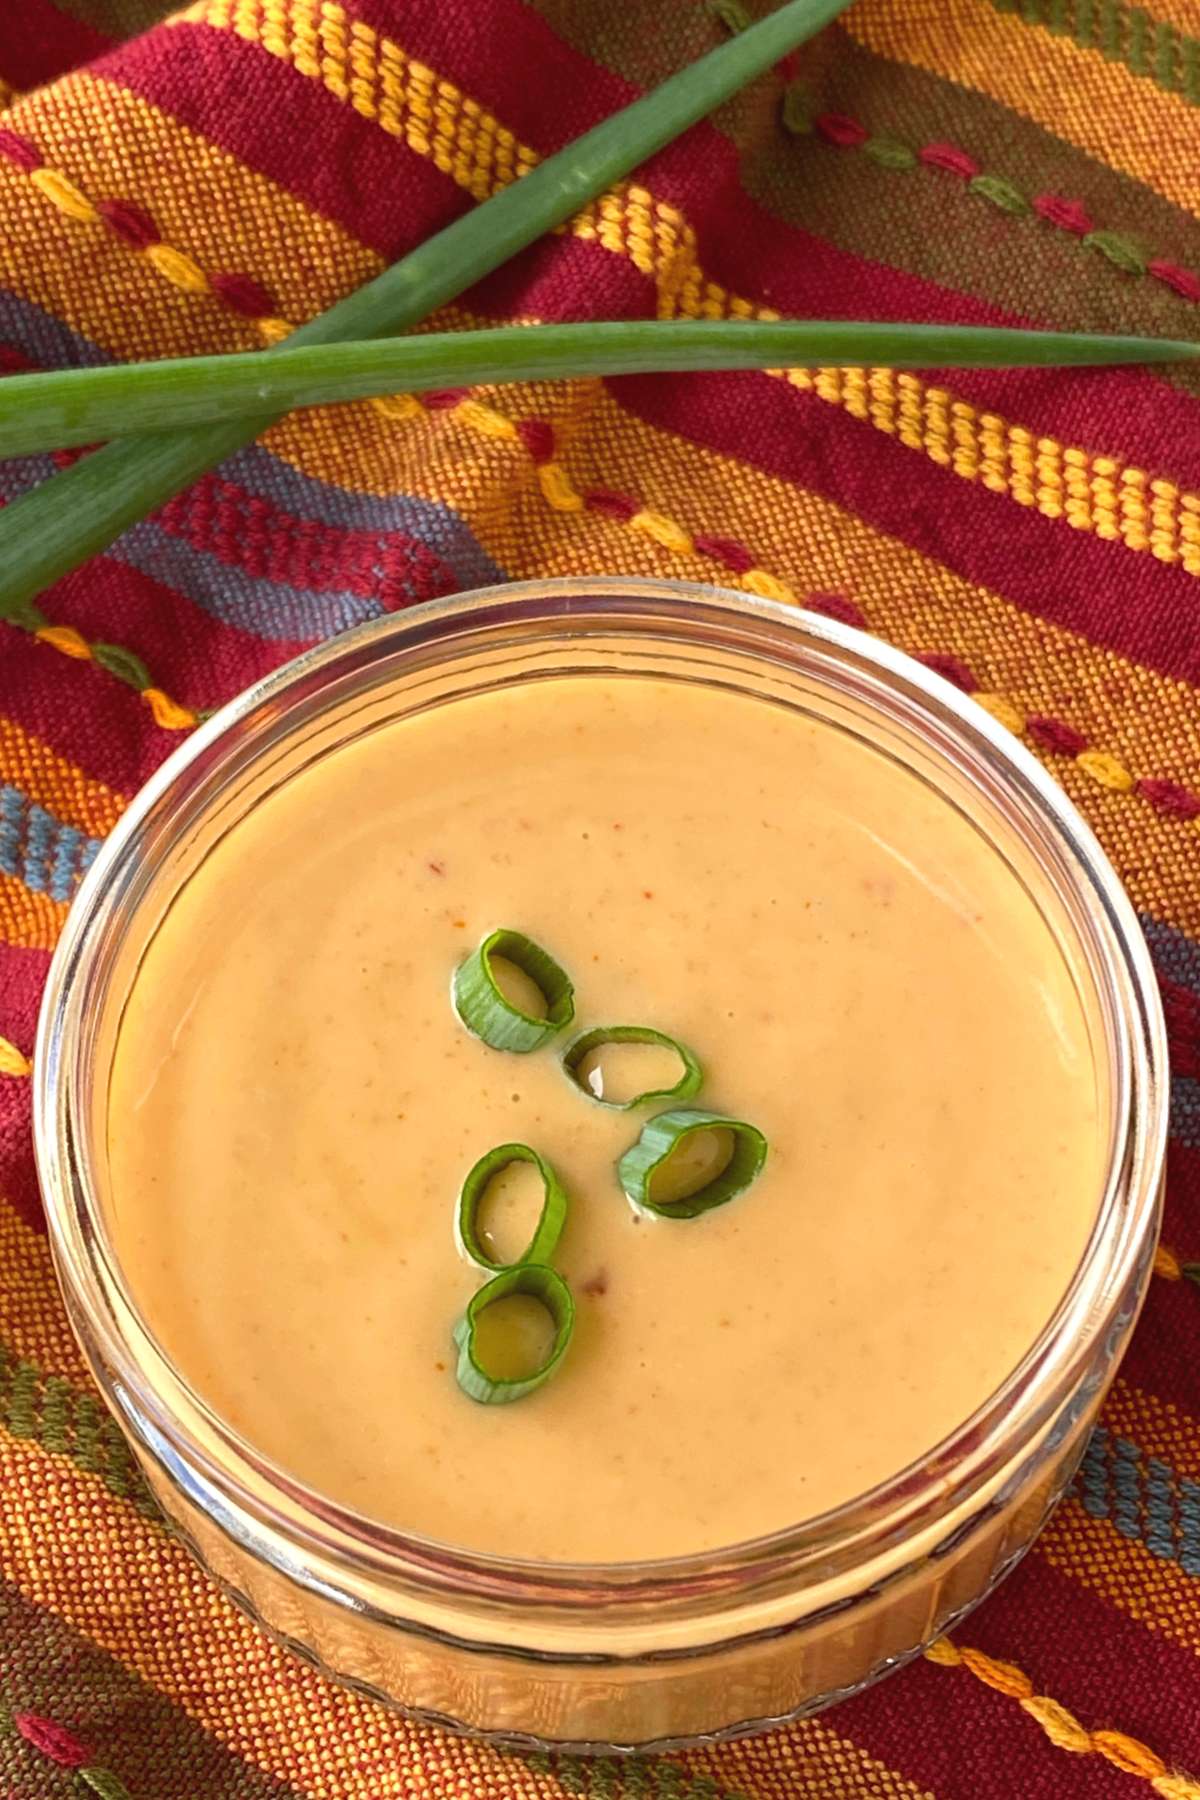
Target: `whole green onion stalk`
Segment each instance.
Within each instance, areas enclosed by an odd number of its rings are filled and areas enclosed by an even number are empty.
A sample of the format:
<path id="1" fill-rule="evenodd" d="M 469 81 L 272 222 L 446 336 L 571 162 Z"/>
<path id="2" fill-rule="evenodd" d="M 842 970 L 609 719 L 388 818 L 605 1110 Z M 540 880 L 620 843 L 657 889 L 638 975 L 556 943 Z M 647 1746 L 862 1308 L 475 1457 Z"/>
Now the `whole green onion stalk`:
<path id="1" fill-rule="evenodd" d="M 576 212 L 838 15 L 848 0 L 788 0 L 784 5 L 574 141 L 492 198 L 443 229 L 368 283 L 301 327 L 285 342 L 294 347 L 399 334 L 451 300 Z M 110 544 L 120 533 L 264 430 L 278 415 L 268 403 L 257 416 L 229 418 L 185 432 L 129 437 L 109 444 L 0 510 L 0 616 L 16 616 L 48 584 Z"/>
<path id="2" fill-rule="evenodd" d="M 132 432 L 177 433 L 180 426 L 210 427 L 222 420 L 258 421 L 266 405 L 278 411 L 408 391 L 520 381 L 655 372 L 826 366 L 945 367 L 1087 366 L 1199 359 L 1200 345 L 1174 340 L 972 327 L 849 321 L 637 321 L 485 329 L 370 341 L 221 355 L 11 376 L 0 385 L 0 458 L 90 443 Z"/>

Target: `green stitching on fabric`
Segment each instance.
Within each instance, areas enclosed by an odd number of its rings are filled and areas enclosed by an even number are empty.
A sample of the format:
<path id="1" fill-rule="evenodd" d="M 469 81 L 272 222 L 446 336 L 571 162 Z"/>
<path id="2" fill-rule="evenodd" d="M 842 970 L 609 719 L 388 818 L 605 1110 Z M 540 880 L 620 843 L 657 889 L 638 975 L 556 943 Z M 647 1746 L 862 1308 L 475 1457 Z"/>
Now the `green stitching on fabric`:
<path id="1" fill-rule="evenodd" d="M 1126 273 L 1145 278 L 1151 273 L 1151 257 L 1131 238 L 1106 228 L 1089 231 L 1079 240 L 1083 246 L 1104 256 L 1109 263 Z M 1031 217 L 1034 210 L 1026 196 L 1006 177 L 981 172 L 965 183 L 969 191 L 982 197 L 1012 216 Z M 922 160 L 909 146 L 884 135 L 872 135 L 851 146 L 863 151 L 881 168 L 909 170 Z M 1020 0 L 991 0 L 991 4 L 999 10 L 1013 11 Z M 1163 269 L 1171 275 L 1188 274 L 1164 263 Z M 1200 62 L 1194 73 L 1200 75 Z M 785 107 L 789 95 L 785 92 Z M 1190 298 L 1185 292 L 1180 298 Z M 1200 51 L 1200 40 L 1195 48 Z"/>
<path id="2" fill-rule="evenodd" d="M 530 1751 L 522 1759 L 531 1772 L 556 1778 L 567 1793 L 585 1800 L 747 1800 L 742 1791 L 723 1788 L 706 1773 L 695 1774 L 665 1759 L 632 1757 L 618 1764 L 613 1758 L 585 1759 Z"/>
<path id="3" fill-rule="evenodd" d="M 106 643 L 91 643 L 92 658 L 104 669 L 140 692 L 153 685 L 149 671 L 144 662 L 133 652 L 120 646 Z"/>
<path id="4" fill-rule="evenodd" d="M 1200 1289 L 1200 1262 L 1182 1263 L 1180 1270 L 1182 1277 Z"/>
<path id="5" fill-rule="evenodd" d="M 61 1377 L 51 1376 L 44 1381 L 42 1388 L 41 1427 L 40 1440 L 46 1449 L 56 1454 L 69 1454 L 69 1411 L 72 1397 L 70 1387 Z"/>
<path id="6" fill-rule="evenodd" d="M 99 1450 L 101 1416 L 99 1402 L 89 1394 L 81 1393 L 76 1398 L 74 1429 L 74 1460 L 88 1473 L 101 1474 Z"/>
<path id="7" fill-rule="evenodd" d="M 1200 40 L 1189 38 L 1182 40 L 1180 48 L 1181 94 L 1191 104 L 1200 106 Z"/>
<path id="8" fill-rule="evenodd" d="M 646 1761 L 634 1758 L 628 1761 L 622 1771 L 624 1786 L 622 1800 L 643 1800 L 650 1793 L 651 1767 Z"/>
<path id="9" fill-rule="evenodd" d="M 1148 267 L 1147 260 L 1136 244 L 1122 235 L 1111 231 L 1099 230 L 1088 233 L 1082 241 L 1086 246 L 1098 250 L 1115 266 L 1132 275 L 1145 275 Z"/>
<path id="10" fill-rule="evenodd" d="M 78 1769 L 78 1778 L 102 1800 L 132 1800 L 130 1792 L 123 1782 L 111 1771 L 105 1768 L 88 1765 Z"/>
<path id="11" fill-rule="evenodd" d="M 1150 73 L 1147 50 L 1148 27 L 1150 22 L 1145 12 L 1139 8 L 1131 11 L 1128 16 L 1128 29 L 1126 49 L 1126 61 L 1134 73 L 1144 77 Z"/>
<path id="12" fill-rule="evenodd" d="M 740 0 L 709 0 L 708 11 L 734 35 L 746 30 L 752 23 L 752 17 Z"/>
<path id="13" fill-rule="evenodd" d="M 797 84 L 790 84 L 784 91 L 781 102 L 780 111 L 781 122 L 788 132 L 795 136 L 811 135 L 813 128 L 813 107 L 807 92 Z"/>
<path id="14" fill-rule="evenodd" d="M 17 1362 L 13 1370 L 7 1405 L 7 1425 L 13 1436 L 23 1439 L 33 1439 L 36 1435 L 35 1410 L 38 1382 L 38 1372 L 35 1366 L 27 1361 L 22 1360 Z"/>
<path id="15" fill-rule="evenodd" d="M 593 1800 L 621 1800 L 620 1778 L 616 1763 L 611 1759 L 606 1758 L 594 1762 L 588 1765 L 588 1791 Z"/>
<path id="16" fill-rule="evenodd" d="M 893 139 L 882 137 L 871 137 L 864 142 L 861 147 L 865 154 L 877 163 L 886 168 L 904 170 L 916 168 L 918 160 L 916 154 L 910 147 Z"/>
<path id="17" fill-rule="evenodd" d="M 100 1478 L 114 1495 L 131 1503 L 141 1515 L 169 1529 L 143 1477 L 142 1472 L 115 1420 L 91 1392 L 75 1388 L 59 1375 L 44 1375 L 34 1363 L 18 1358 L 0 1344 L 0 1423 L 16 1438 L 37 1443 L 49 1453 L 69 1457 L 83 1470 Z"/>
<path id="18" fill-rule="evenodd" d="M 995 11 L 1019 19 L 1023 24 L 1071 38 L 1081 49 L 1100 53 L 1106 60 L 1123 63 L 1137 78 L 1149 80 L 1166 92 L 1179 94 L 1189 105 L 1200 105 L 1200 41 L 1166 20 L 1157 19 L 1142 7 L 1127 5 L 1124 0 L 989 0 Z"/>
<path id="19" fill-rule="evenodd" d="M 1003 177 L 984 173 L 973 177 L 968 184 L 969 191 L 982 195 L 1006 212 L 1015 215 L 1025 214 L 1030 210 L 1028 201 L 1013 184 Z"/>

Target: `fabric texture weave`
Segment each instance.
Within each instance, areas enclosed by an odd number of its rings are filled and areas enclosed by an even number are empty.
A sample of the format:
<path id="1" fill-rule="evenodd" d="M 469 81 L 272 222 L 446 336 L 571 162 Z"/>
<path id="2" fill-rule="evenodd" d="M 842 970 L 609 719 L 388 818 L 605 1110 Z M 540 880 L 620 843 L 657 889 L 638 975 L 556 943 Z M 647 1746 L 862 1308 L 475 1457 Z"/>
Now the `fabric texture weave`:
<path id="1" fill-rule="evenodd" d="M 559 1800 L 1138 1800 L 1200 1800 L 1200 1431 L 1200 939 L 1200 373 L 1185 370 L 926 374 L 838 371 L 638 378 L 433 394 L 291 417 L 0 628 L 0 1785 L 5 1800 Z M 956 1635 L 900 1674 L 820 1718 L 744 1743 L 628 1765 L 522 1758 L 439 1735 L 346 1694 L 278 1650 L 227 1604 L 164 1529 L 70 1337 L 50 1268 L 29 1148 L 29 1055 L 47 959 L 78 878 L 135 789 L 201 716 L 301 648 L 364 619 L 489 580 L 614 571 L 710 580 L 807 605 L 880 634 L 959 684 L 1034 749 L 1087 815 L 1143 916 L 1166 1002 L 1175 1072 L 1166 1234 L 1144 1316 L 1075 1488 L 1022 1566 Z M 267 344 L 764 8 L 728 0 L 202 0 L 167 22 L 155 0 L 11 0 L 0 23 L 0 373 Z M 442 325 L 594 316 L 868 316 L 1189 335 L 1200 318 L 1200 0 L 858 0 L 844 18 L 603 199 L 440 316 Z M 0 464 L 0 504 L 54 468 L 50 456 Z"/>

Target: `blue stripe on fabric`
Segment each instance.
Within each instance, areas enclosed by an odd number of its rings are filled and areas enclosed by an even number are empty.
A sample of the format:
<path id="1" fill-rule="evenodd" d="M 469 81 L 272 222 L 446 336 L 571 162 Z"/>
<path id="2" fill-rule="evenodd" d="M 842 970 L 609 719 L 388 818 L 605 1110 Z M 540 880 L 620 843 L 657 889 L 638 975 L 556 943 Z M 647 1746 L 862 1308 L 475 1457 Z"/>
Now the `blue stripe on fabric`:
<path id="1" fill-rule="evenodd" d="M 0 293 L 0 340 L 19 348 L 33 363 L 49 367 L 95 367 L 112 363 L 115 359 L 101 348 L 31 301 L 7 291 Z"/>
<path id="2" fill-rule="evenodd" d="M 1200 995 L 1200 943 L 1172 927 L 1149 915 L 1141 915 L 1141 922 L 1156 968 L 1160 975 Z"/>
<path id="3" fill-rule="evenodd" d="M 252 575 L 169 533 L 153 519 L 130 527 L 106 554 L 175 589 L 220 621 L 271 641 L 316 641 L 385 612 L 381 601 L 337 590 L 314 591 Z M 503 571 L 481 549 L 467 525 L 451 509 L 434 502 L 403 495 L 384 497 L 354 494 L 314 480 L 255 447 L 223 465 L 223 472 L 242 487 L 296 515 L 313 517 L 334 528 L 406 535 L 420 541 L 441 557 L 462 589 L 505 580 Z M 9 500 L 54 472 L 51 458 L 42 456 L 11 459 L 0 464 L 0 495 Z"/>
<path id="4" fill-rule="evenodd" d="M 152 519 L 131 526 L 106 554 L 179 591 L 206 612 L 224 623 L 272 641 L 314 640 L 328 637 L 382 613 L 386 610 L 379 601 L 336 590 L 304 590 L 249 574 L 170 534 Z"/>
<path id="5" fill-rule="evenodd" d="M 1176 1075 L 1171 1082 L 1170 1119 L 1170 1135 L 1178 1142 L 1190 1149 L 1200 1149 L 1200 1079 Z"/>
<path id="6" fill-rule="evenodd" d="M 1154 1556 L 1177 1563 L 1187 1575 L 1200 1578 L 1200 1482 L 1179 1475 L 1165 1459 L 1146 1456 L 1137 1444 L 1100 1426 L 1092 1433 L 1072 1491 L 1090 1516 L 1109 1519 L 1115 1528 L 1130 1541 L 1141 1542 Z"/>
<path id="7" fill-rule="evenodd" d="M 468 527 L 453 509 L 442 503 L 408 495 L 381 496 L 342 489 L 296 469 L 256 444 L 234 454 L 222 467 L 223 474 L 248 491 L 302 517 L 313 517 L 332 527 L 370 532 L 404 532 L 419 539 L 451 565 L 463 586 L 478 586 L 509 579 L 503 569 L 483 550 Z"/>
<path id="8" fill-rule="evenodd" d="M 33 891 L 47 894 L 56 901 L 70 901 L 80 878 L 97 854 L 100 842 L 63 821 L 8 784 L 0 788 L 0 873 L 18 879 Z"/>

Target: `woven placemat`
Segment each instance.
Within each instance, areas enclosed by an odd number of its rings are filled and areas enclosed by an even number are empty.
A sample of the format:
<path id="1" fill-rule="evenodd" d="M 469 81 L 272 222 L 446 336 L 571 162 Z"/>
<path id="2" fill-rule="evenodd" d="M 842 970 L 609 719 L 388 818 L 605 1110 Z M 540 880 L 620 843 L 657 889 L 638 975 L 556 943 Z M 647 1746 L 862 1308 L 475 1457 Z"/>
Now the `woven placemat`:
<path id="1" fill-rule="evenodd" d="M 1200 1254 L 1200 414 L 1195 371 L 922 375 L 831 371 L 650 379 L 435 394 L 288 420 L 0 629 L 0 1791 L 7 1800 L 215 1800 L 219 1797 L 673 1800 L 1119 1800 L 1149 1786 L 1164 1800 L 1200 1800 L 1196 1659 L 1200 1648 L 1200 1306 L 1187 1253 Z M 28 1057 L 47 958 L 77 878 L 136 787 L 201 715 L 305 645 L 382 611 L 490 580 L 587 570 L 687 576 L 800 602 L 884 636 L 970 692 L 1040 755 L 1088 816 L 1143 915 L 1166 999 L 1176 1073 L 1166 1238 L 1144 1318 L 1076 1487 L 1022 1567 L 954 1638 L 896 1677 L 826 1715 L 756 1741 L 628 1766 L 518 1759 L 416 1727 L 345 1694 L 277 1650 L 229 1606 L 164 1530 L 88 1381 L 51 1277 L 29 1153 Z M 582 129 L 746 21 L 740 0 L 441 0 L 206 0 L 158 27 L 153 0 L 20 0 L 0 28 L 0 370 L 256 346 L 272 340 Z M 1152 13 L 1111 0 L 861 0 L 840 22 L 558 235 L 468 296 L 446 321 L 768 312 L 1004 322 L 1187 335 L 1200 317 L 1200 0 L 1167 0 Z M 12 496 L 53 466 L 43 458 L 0 465 L 0 497 Z"/>

